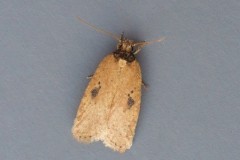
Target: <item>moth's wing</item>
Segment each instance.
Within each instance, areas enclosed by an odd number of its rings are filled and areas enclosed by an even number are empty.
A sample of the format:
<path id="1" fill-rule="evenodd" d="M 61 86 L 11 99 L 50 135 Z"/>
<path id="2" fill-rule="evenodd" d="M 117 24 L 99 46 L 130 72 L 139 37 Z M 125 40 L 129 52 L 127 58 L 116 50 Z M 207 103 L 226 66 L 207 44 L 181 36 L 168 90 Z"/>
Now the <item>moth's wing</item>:
<path id="1" fill-rule="evenodd" d="M 113 100 L 110 113 L 108 115 L 107 130 L 107 134 L 104 140 L 105 145 L 119 152 L 123 152 L 131 147 L 139 114 L 140 110 L 141 94 L 141 89 L 142 81 L 141 70 L 138 62 L 136 60 L 129 64 L 124 67 L 119 69 L 120 74 L 119 79 L 120 83 L 119 84 Z"/>
<path id="2" fill-rule="evenodd" d="M 72 129 L 72 133 L 75 138 L 80 141 L 88 143 L 96 140 L 102 140 L 104 136 L 106 130 L 106 126 L 107 112 L 109 112 L 112 100 L 114 95 L 113 94 L 117 87 L 114 82 L 114 77 L 117 77 L 117 72 L 113 71 L 119 69 L 112 55 L 108 55 L 102 60 L 93 76 L 90 81 L 86 89 L 83 97 L 80 103 L 74 123 Z"/>

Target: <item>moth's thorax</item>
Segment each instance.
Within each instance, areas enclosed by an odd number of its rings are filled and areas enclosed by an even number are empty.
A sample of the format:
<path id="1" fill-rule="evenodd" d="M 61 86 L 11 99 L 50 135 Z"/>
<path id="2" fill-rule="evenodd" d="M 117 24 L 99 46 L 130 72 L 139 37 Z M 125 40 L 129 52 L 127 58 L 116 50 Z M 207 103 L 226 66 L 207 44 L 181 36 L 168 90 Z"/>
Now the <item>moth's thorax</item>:
<path id="1" fill-rule="evenodd" d="M 122 59 L 130 63 L 134 61 L 135 59 L 135 57 L 133 53 L 134 53 L 134 41 L 126 39 L 121 39 L 118 44 L 117 46 L 117 50 L 113 53 L 115 58 L 120 59 Z"/>

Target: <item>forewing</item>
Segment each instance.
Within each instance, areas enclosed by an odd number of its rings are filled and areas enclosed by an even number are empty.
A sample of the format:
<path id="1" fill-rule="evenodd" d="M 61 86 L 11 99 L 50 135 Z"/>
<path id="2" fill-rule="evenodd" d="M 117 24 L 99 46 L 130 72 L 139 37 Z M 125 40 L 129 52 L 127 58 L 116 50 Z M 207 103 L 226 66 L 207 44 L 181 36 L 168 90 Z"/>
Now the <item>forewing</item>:
<path id="1" fill-rule="evenodd" d="M 83 97 L 80 103 L 74 123 L 72 130 L 73 135 L 76 139 L 80 141 L 89 143 L 95 140 L 102 140 L 105 136 L 108 113 L 109 113 L 112 100 L 117 87 L 116 82 L 116 77 L 118 77 L 118 72 L 115 72 L 118 70 L 118 66 L 116 65 L 116 61 L 112 55 L 107 55 L 102 61 L 99 65 L 96 71 L 90 81 L 86 89 Z"/>
<path id="2" fill-rule="evenodd" d="M 119 73 L 120 73 L 118 78 L 119 80 L 116 92 L 111 105 L 111 109 L 108 115 L 107 120 L 107 127 L 106 136 L 104 140 L 105 145 L 115 150 L 120 152 L 124 152 L 131 147 L 139 114 L 140 109 L 141 95 L 141 89 L 142 81 L 141 70 L 138 62 L 136 60 L 133 62 L 128 64 L 127 63 L 125 67 L 119 68 Z"/>

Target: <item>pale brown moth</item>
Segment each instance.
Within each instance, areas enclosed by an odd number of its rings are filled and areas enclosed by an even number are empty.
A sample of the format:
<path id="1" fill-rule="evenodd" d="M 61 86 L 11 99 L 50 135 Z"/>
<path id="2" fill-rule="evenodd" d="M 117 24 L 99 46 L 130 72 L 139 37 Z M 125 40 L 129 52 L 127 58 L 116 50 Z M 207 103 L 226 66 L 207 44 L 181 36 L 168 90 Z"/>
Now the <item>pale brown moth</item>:
<path id="1" fill-rule="evenodd" d="M 140 65 L 135 58 L 135 56 L 141 49 L 143 47 L 153 42 L 160 42 L 164 40 L 164 38 L 147 42 L 136 42 L 126 39 L 122 34 L 120 37 L 113 34 L 97 28 L 78 17 L 79 20 L 99 32 L 109 35 L 118 41 L 117 48 L 114 52 L 108 55 L 101 61 L 91 79 L 86 89 L 83 97 L 80 103 L 72 129 L 72 134 L 77 141 L 88 143 L 101 140 L 108 147 L 116 151 L 123 153 L 132 146 L 132 142 L 135 134 L 135 130 L 140 110 L 141 95 L 142 77 Z"/>

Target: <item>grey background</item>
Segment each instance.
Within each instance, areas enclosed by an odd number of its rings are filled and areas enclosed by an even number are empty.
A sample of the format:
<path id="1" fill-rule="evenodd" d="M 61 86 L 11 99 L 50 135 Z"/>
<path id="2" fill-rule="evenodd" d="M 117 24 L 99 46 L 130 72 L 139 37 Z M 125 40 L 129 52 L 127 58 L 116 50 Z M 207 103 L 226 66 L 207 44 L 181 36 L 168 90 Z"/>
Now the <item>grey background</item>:
<path id="1" fill-rule="evenodd" d="M 117 1 L 43 0 L 39 1 L 17 0 L 0 0 L 0 7 L 0 160 L 21 160 L 32 159 L 36 160 L 51 159 L 66 160 L 95 159 L 154 160 L 158 159 L 165 160 L 238 160 L 240 156 L 240 35 L 240 0 L 200 0 L 183 0 Z M 124 154 L 120 154 L 105 147 L 99 142 L 88 145 L 78 143 L 73 139 L 70 131 L 80 99 L 88 82 L 86 76 L 94 72 L 95 68 L 102 58 L 116 48 L 116 41 L 91 29 L 78 21 L 75 16 L 79 16 L 91 23 L 108 31 L 118 34 L 124 31 L 128 38 L 138 40 L 150 40 L 164 36 L 168 37 L 164 43 L 156 43 L 145 47 L 138 56 L 142 69 L 144 81 L 149 84 L 149 88 L 143 91 L 141 111 L 134 141 L 132 148 Z"/>

